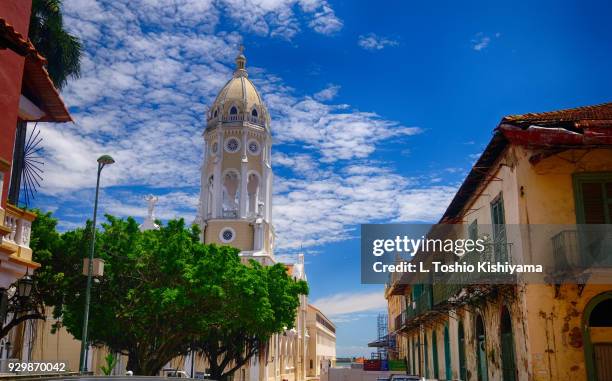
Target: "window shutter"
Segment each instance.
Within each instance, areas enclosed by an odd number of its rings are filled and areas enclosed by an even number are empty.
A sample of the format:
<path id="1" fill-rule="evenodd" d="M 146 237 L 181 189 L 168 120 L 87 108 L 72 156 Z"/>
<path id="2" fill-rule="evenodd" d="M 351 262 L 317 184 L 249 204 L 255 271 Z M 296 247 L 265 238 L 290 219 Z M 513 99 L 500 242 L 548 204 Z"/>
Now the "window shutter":
<path id="1" fill-rule="evenodd" d="M 581 184 L 582 186 L 582 200 L 584 215 L 584 222 L 587 224 L 605 224 L 606 222 L 604 196 L 602 187 L 602 183 L 598 182 L 586 182 Z"/>

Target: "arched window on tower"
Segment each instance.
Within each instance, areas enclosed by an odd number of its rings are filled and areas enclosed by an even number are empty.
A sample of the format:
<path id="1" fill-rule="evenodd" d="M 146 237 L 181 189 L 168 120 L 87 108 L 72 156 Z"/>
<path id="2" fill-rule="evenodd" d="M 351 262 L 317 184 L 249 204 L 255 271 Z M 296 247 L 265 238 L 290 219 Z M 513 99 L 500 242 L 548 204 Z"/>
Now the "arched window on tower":
<path id="1" fill-rule="evenodd" d="M 248 195 L 247 204 L 247 208 L 249 216 L 254 216 L 258 214 L 258 201 L 259 183 L 260 183 L 258 174 L 252 173 L 248 175 L 247 189 Z"/>
<path id="2" fill-rule="evenodd" d="M 239 120 L 238 109 L 236 106 L 232 106 L 230 109 L 229 115 L 229 119 L 230 121 L 234 121 Z"/>
<path id="3" fill-rule="evenodd" d="M 208 190 L 207 200 L 205 208 L 206 210 L 206 218 L 208 218 L 212 217 L 213 198 L 214 184 L 214 180 L 213 176 L 210 176 L 207 184 Z"/>
<path id="4" fill-rule="evenodd" d="M 253 108 L 251 112 L 250 121 L 254 123 L 257 123 L 258 121 L 258 112 L 256 108 Z"/>
<path id="5" fill-rule="evenodd" d="M 213 118 L 217 118 L 218 114 L 218 109 L 215 109 L 213 114 Z"/>
<path id="6" fill-rule="evenodd" d="M 238 218 L 239 182 L 239 176 L 237 172 L 233 171 L 228 171 L 223 178 L 223 218 Z"/>

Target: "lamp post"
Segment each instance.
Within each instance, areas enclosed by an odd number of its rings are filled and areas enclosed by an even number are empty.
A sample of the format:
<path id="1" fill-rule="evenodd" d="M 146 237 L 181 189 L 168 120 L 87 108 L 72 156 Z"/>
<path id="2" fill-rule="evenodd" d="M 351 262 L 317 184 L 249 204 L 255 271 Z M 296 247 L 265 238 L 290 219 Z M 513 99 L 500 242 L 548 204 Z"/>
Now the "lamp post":
<path id="1" fill-rule="evenodd" d="M 80 372 L 86 372 L 87 370 L 86 358 L 88 343 L 88 328 L 89 308 L 91 296 L 93 266 L 93 262 L 95 247 L 96 223 L 100 178 L 101 172 L 104 166 L 112 164 L 115 162 L 111 156 L 107 155 L 103 155 L 97 159 L 98 164 L 96 190 L 95 195 L 91 242 L 88 265 L 84 315 L 82 336 L 81 340 L 80 363 Z"/>

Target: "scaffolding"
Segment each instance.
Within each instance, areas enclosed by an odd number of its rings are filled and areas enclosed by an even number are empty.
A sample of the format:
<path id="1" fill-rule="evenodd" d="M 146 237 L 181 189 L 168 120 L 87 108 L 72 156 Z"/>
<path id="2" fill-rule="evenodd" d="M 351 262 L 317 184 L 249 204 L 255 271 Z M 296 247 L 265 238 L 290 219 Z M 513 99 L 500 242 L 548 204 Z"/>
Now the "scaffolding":
<path id="1" fill-rule="evenodd" d="M 384 360 L 388 359 L 388 338 L 389 340 L 388 331 L 388 316 L 385 314 L 379 314 L 377 318 L 377 330 L 376 351 L 371 354 L 371 358 L 374 359 Z"/>

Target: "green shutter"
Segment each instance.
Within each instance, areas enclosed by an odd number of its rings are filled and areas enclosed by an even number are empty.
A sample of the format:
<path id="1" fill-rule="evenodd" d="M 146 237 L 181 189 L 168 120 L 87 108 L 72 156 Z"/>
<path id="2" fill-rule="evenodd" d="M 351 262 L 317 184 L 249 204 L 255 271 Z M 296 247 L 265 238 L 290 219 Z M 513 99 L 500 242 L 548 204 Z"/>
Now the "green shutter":
<path id="1" fill-rule="evenodd" d="M 437 341 L 437 337 L 435 329 L 432 333 L 432 346 L 433 374 L 434 378 L 437 379 L 439 378 L 439 369 L 438 358 Z"/>
<path id="2" fill-rule="evenodd" d="M 478 238 L 478 222 L 479 221 L 475 220 L 469 225 L 468 230 L 468 238 L 472 240 L 477 240 Z"/>
<path id="3" fill-rule="evenodd" d="M 596 173 L 582 173 L 573 175 L 576 208 L 577 224 L 607 224 L 612 223 L 612 173 L 608 172 L 600 172 Z"/>
<path id="4" fill-rule="evenodd" d="M 503 198 L 501 193 L 491 204 L 491 210 L 493 229 L 493 245 L 495 260 L 502 262 L 507 261 L 508 259 L 506 243 L 506 231 Z"/>

